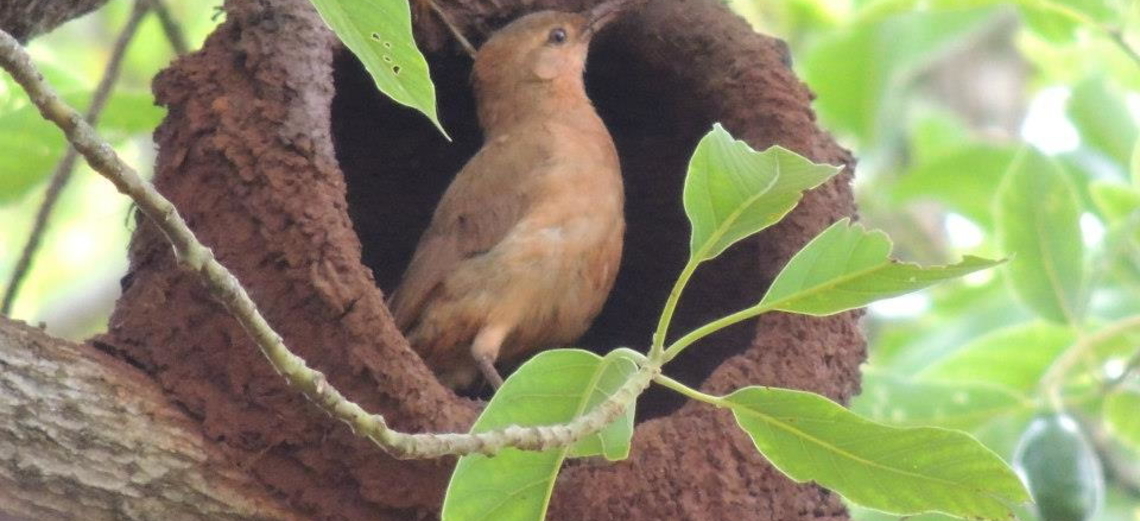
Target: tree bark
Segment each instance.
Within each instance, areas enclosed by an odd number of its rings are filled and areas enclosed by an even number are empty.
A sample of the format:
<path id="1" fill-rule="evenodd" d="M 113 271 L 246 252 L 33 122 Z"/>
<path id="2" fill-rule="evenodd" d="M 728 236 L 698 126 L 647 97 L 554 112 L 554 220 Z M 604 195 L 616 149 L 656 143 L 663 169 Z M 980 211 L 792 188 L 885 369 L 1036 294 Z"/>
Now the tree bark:
<path id="1" fill-rule="evenodd" d="M 49 32 L 58 26 L 72 19 L 88 13 L 102 6 L 108 0 L 7 0 L 0 3 L 0 29 L 4 30 L 23 43 L 38 35 Z"/>
<path id="2" fill-rule="evenodd" d="M 236 274 L 287 343 L 348 396 L 407 431 L 463 431 L 480 407 L 441 386 L 399 333 L 385 307 L 382 292 L 394 287 L 444 187 L 481 143 L 469 83 L 470 66 L 432 16 L 417 8 L 416 31 L 428 54 L 445 124 L 455 141 L 448 144 L 423 117 L 382 97 L 352 56 L 344 52 L 305 0 L 228 0 L 226 20 L 198 52 L 179 60 L 155 80 L 156 97 L 170 112 L 156 134 L 159 151 L 155 181 L 221 261 Z M 645 347 L 672 282 L 688 255 L 688 227 L 680 203 L 685 166 L 699 138 L 717 121 L 759 150 L 777 143 L 816 160 L 851 167 L 851 156 L 815 125 L 810 92 L 793 76 L 783 43 L 757 34 L 716 0 L 656 0 L 599 35 L 589 58 L 588 91 L 616 139 L 626 184 L 628 230 L 625 256 L 614 293 L 580 346 L 602 352 L 618 346 Z M 133 238 L 124 291 L 101 343 L 151 377 L 200 429 L 202 436 L 274 496 L 308 519 L 415 519 L 436 517 L 452 461 L 396 461 L 328 418 L 287 388 L 221 306 L 209 299 L 193 275 L 178 270 L 169 247 L 153 226 L 143 222 Z M 838 498 L 815 486 L 794 484 L 765 463 L 728 414 L 654 390 L 641 403 L 631 459 L 608 467 L 571 463 L 558 481 L 550 519 L 847 519 Z M 843 402 L 858 389 L 858 365 L 866 355 L 855 312 L 827 318 L 773 314 L 706 339 L 665 369 L 670 375 L 714 394 L 753 384 L 809 389 Z M 829 223 L 854 213 L 849 170 L 814 192 L 782 223 L 731 249 L 698 273 L 675 318 L 674 335 L 755 302 L 790 256 Z M 469 0 L 443 6 L 477 42 L 488 30 L 536 8 L 582 9 L 586 3 L 574 0 Z"/>
<path id="3" fill-rule="evenodd" d="M 206 520 L 301 519 L 271 497 L 250 476 L 229 463 L 217 446 L 204 439 L 197 424 L 189 420 L 147 375 L 91 346 L 55 339 L 32 327 L 0 316 L 0 509 L 3 519 L 54 520 L 151 520 L 155 519 Z"/>

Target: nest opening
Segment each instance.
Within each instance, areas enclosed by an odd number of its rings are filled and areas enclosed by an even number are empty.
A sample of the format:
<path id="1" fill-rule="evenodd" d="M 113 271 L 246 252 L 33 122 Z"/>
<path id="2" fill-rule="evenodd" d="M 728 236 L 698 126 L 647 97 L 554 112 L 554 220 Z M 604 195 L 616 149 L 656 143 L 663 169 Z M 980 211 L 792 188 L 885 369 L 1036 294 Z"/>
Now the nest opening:
<path id="1" fill-rule="evenodd" d="M 694 95 L 693 80 L 652 69 L 624 46 L 620 36 L 602 35 L 594 44 L 589 57 L 586 78 L 588 92 L 614 138 L 621 159 L 626 195 L 627 238 L 617 282 L 603 310 L 576 346 L 601 354 L 621 345 L 645 351 L 666 298 L 688 256 L 689 226 L 683 211 L 681 195 L 688 160 L 701 136 L 712 126 L 711 110 Z M 380 288 L 386 293 L 395 288 L 441 196 L 453 177 L 482 144 L 470 82 L 471 60 L 464 55 L 428 55 L 442 122 L 454 141 L 448 142 L 424 116 L 381 95 L 355 57 L 342 50 L 333 65 L 336 90 L 332 108 L 332 127 L 337 159 L 346 179 L 349 214 L 362 244 L 362 262 L 370 268 Z M 756 243 L 747 241 L 700 269 L 692 280 L 676 316 L 670 335 L 671 339 L 706 322 L 756 302 L 763 289 L 756 266 Z M 753 328 L 737 326 L 696 345 L 666 368 L 670 376 L 697 386 L 726 358 L 744 350 L 752 342 Z M 680 396 L 653 388 L 639 403 L 638 417 L 644 419 L 668 414 L 684 401 Z"/>

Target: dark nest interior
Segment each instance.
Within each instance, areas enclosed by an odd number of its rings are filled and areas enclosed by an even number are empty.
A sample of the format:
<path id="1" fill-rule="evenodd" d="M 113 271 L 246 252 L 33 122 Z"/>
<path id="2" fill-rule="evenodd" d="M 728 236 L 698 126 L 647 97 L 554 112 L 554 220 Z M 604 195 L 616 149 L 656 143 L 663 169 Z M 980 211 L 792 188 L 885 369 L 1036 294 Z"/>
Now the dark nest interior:
<path id="1" fill-rule="evenodd" d="M 688 255 L 690 228 L 683 211 L 681 194 L 688 160 L 701 136 L 711 128 L 710 109 L 693 95 L 689 80 L 649 67 L 616 38 L 602 34 L 591 48 L 586 75 L 587 91 L 617 143 L 625 185 L 627 230 L 624 254 L 616 285 L 603 311 L 576 346 L 600 353 L 623 346 L 645 351 L 665 300 Z M 370 267 L 380 288 L 388 293 L 396 286 L 439 199 L 453 176 L 479 148 L 482 140 L 469 79 L 472 61 L 464 55 L 429 55 L 442 122 L 454 141 L 448 142 L 422 114 L 396 104 L 380 94 L 358 61 L 348 52 L 340 52 L 335 65 L 336 93 L 332 109 L 335 154 L 347 181 L 349 213 L 363 246 L 363 262 Z M 672 339 L 701 324 L 757 302 L 766 283 L 758 277 L 754 240 L 737 246 L 699 270 L 690 284 L 669 335 Z M 667 366 L 667 374 L 690 384 L 699 384 L 724 359 L 747 348 L 753 336 L 752 326 L 740 325 L 704 341 Z M 665 415 L 684 401 L 679 396 L 654 388 L 638 403 L 640 419 Z"/>

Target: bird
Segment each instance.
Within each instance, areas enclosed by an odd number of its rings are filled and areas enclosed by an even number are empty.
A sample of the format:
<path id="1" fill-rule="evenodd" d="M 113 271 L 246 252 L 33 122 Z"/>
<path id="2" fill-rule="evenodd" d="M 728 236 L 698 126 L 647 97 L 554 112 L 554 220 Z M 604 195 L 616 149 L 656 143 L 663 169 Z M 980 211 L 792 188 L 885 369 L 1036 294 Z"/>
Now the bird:
<path id="1" fill-rule="evenodd" d="M 568 346 L 583 334 L 600 311 L 614 285 L 621 257 L 625 228 L 623 187 L 617 147 L 586 93 L 583 77 L 589 43 L 596 32 L 616 16 L 620 4 L 610 1 L 583 13 L 544 11 L 524 15 L 494 33 L 476 52 L 472 75 L 478 120 L 485 139 L 482 146 L 457 174 L 441 198 L 399 284 L 389 298 L 389 308 L 398 327 L 442 383 L 455 390 L 470 388 L 481 376 L 496 389 L 504 383 L 494 364 L 500 361 L 516 361 L 540 349 Z"/>

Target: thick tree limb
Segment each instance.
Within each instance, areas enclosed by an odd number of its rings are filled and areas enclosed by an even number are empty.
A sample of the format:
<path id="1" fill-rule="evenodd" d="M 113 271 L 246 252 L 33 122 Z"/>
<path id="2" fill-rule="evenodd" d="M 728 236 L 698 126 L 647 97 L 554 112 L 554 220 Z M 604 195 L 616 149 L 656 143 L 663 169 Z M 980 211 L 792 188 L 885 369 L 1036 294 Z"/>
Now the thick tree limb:
<path id="1" fill-rule="evenodd" d="M 5 520 L 12 517 L 40 520 L 166 519 L 205 520 L 299 519 L 264 493 L 249 475 L 226 462 L 226 456 L 201 435 L 199 424 L 189 419 L 167 399 L 153 381 L 135 369 L 87 345 L 79 345 L 50 337 L 28 325 L 0 317 L 0 512 Z"/>
<path id="2" fill-rule="evenodd" d="M 11 34 L 22 43 L 40 34 L 49 32 L 58 26 L 72 19 L 88 13 L 102 6 L 108 0 L 7 0 L 0 3 L 0 29 Z"/>

